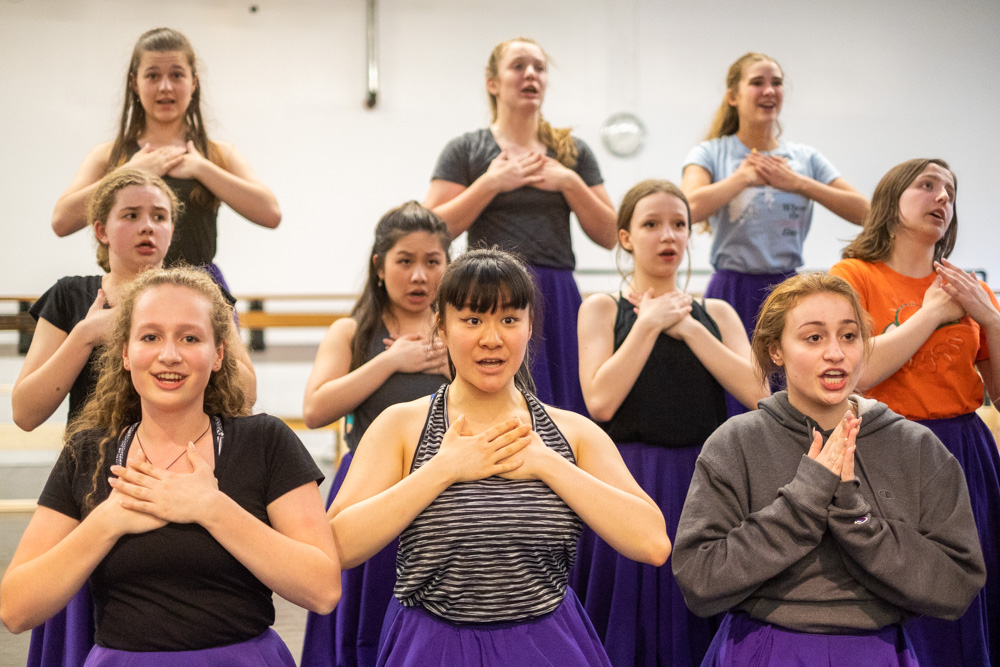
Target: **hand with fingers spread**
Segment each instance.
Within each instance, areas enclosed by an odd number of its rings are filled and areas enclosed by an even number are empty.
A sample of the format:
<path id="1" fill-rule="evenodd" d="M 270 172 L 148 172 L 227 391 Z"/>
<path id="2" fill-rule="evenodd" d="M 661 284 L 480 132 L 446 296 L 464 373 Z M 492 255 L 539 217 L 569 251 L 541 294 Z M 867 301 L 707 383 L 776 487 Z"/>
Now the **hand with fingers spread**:
<path id="1" fill-rule="evenodd" d="M 922 303 L 921 308 L 934 312 L 939 326 L 950 322 L 954 322 L 965 316 L 966 311 L 962 303 L 950 295 L 943 287 L 944 279 L 940 275 L 934 280 L 925 292 Z"/>
<path id="2" fill-rule="evenodd" d="M 158 468 L 143 460 L 129 460 L 127 467 L 112 466 L 111 471 L 118 477 L 109 479 L 113 488 L 125 496 L 121 504 L 127 509 L 138 511 L 168 522 L 177 523 L 200 523 L 206 512 L 210 510 L 212 498 L 219 494 L 218 482 L 211 468 L 197 451 L 194 445 L 189 443 L 186 455 L 193 469 L 192 473 L 176 473 Z"/>
<path id="3" fill-rule="evenodd" d="M 547 191 L 560 192 L 566 189 L 576 174 L 556 159 L 548 156 L 543 156 L 543 161 L 540 169 L 537 173 L 541 176 L 541 180 L 532 184 L 535 188 Z"/>
<path id="4" fill-rule="evenodd" d="M 386 349 L 384 354 L 393 360 L 396 372 L 405 373 L 441 373 L 442 368 L 447 368 L 447 350 L 440 339 L 429 340 L 418 334 L 406 334 L 395 339 L 387 338 L 383 339 Z"/>
<path id="5" fill-rule="evenodd" d="M 849 409 L 824 444 L 822 440 L 822 435 L 817 431 L 813 430 L 813 441 L 807 456 L 821 464 L 844 481 L 854 478 L 854 459 L 855 443 L 858 431 L 860 427 L 861 419 L 855 417 Z"/>
<path id="6" fill-rule="evenodd" d="M 955 302 L 960 305 L 971 318 L 981 325 L 985 325 L 991 322 L 996 322 L 1000 315 L 976 276 L 972 273 L 966 273 L 947 260 L 943 259 L 935 264 L 935 270 L 939 278 L 936 282 L 945 293 Z"/>
<path id="7" fill-rule="evenodd" d="M 179 165 L 184 158 L 186 149 L 178 146 L 166 146 L 154 149 L 147 143 L 131 157 L 126 164 L 131 167 L 141 169 L 162 177 Z"/>
<path id="8" fill-rule="evenodd" d="M 484 176 L 492 181 L 494 189 L 499 193 L 508 192 L 526 186 L 536 186 L 544 179 L 541 171 L 544 165 L 545 156 L 536 152 L 529 152 L 513 157 L 506 150 L 502 150 L 498 156 L 492 160 Z"/>
<path id="9" fill-rule="evenodd" d="M 500 463 L 519 461 L 519 466 L 510 472 L 498 475 L 508 479 L 531 480 L 543 480 L 545 465 L 554 463 L 556 464 L 567 461 L 551 448 L 546 446 L 537 432 L 530 430 L 526 436 L 528 441 L 525 447 Z"/>
<path id="10" fill-rule="evenodd" d="M 439 450 L 429 463 L 444 467 L 452 483 L 476 480 L 511 472 L 521 466 L 523 461 L 516 455 L 530 443 L 530 424 L 524 424 L 516 417 L 497 424 L 478 434 L 469 434 L 464 414 L 453 421 L 443 437 Z"/>

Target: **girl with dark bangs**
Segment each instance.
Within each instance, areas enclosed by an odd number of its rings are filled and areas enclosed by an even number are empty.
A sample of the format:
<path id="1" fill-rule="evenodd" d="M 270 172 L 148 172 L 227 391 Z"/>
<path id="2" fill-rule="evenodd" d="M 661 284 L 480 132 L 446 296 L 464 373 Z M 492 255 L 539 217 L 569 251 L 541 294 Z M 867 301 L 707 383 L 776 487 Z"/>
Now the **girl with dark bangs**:
<path id="1" fill-rule="evenodd" d="M 469 251 L 447 268 L 438 297 L 437 332 L 446 347 L 453 380 L 432 397 L 388 407 L 368 429 L 330 513 L 338 554 L 347 568 L 360 563 L 399 535 L 396 587 L 382 630 L 378 665 L 475 664 L 609 665 L 601 643 L 567 581 L 583 521 L 625 556 L 658 565 L 666 561 L 670 548 L 661 512 L 632 478 L 612 442 L 593 422 L 575 413 L 545 406 L 533 395 L 526 360 L 535 306 L 535 288 L 527 268 L 510 253 L 494 249 Z"/>

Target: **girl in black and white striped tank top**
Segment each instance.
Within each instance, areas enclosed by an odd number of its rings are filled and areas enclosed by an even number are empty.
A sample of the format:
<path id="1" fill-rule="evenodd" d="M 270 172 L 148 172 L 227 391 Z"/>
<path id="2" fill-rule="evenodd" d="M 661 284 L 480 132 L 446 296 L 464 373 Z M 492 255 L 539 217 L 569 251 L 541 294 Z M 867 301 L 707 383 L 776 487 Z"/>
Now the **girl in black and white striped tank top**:
<path id="1" fill-rule="evenodd" d="M 575 413 L 543 406 L 532 393 L 524 359 L 531 336 L 534 292 L 531 276 L 519 259 L 496 249 L 469 251 L 451 264 L 443 277 L 438 299 L 438 331 L 448 350 L 453 382 L 431 398 L 390 406 L 372 423 L 361 442 L 330 515 L 343 567 L 355 567 L 399 535 L 400 541 L 395 598 L 386 614 L 379 650 L 379 665 L 469 664 L 488 665 L 524 664 L 609 665 L 608 659 L 578 599 L 566 585 L 582 521 L 626 557 L 658 565 L 666 560 L 670 547 L 661 513 L 630 475 L 612 442 L 596 424 Z"/>
<path id="2" fill-rule="evenodd" d="M 436 498 L 400 535 L 395 595 L 404 606 L 419 606 L 449 621 L 467 623 L 517 621 L 546 614 L 559 606 L 565 593 L 568 571 L 574 560 L 582 521 L 556 493 L 540 480 L 514 480 L 495 476 L 453 484 Z M 437 452 L 448 426 L 447 387 L 442 387 L 432 399 L 430 411 L 410 471 L 423 467 Z M 532 416 L 532 429 L 540 435 L 542 442 L 575 465 L 573 450 L 539 401 L 531 394 L 524 395 Z"/>

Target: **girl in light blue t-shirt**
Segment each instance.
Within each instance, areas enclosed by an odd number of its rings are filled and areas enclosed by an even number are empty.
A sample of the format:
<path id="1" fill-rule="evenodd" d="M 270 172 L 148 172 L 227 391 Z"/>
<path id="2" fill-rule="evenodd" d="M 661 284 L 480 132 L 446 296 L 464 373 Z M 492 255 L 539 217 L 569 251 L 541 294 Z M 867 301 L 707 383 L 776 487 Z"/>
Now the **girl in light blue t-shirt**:
<path id="1" fill-rule="evenodd" d="M 869 209 L 869 201 L 842 178 L 834 166 L 812 147 L 779 139 L 781 129 L 778 119 L 783 101 L 783 72 L 776 61 L 763 53 L 746 53 L 730 66 L 727 76 L 727 91 L 706 140 L 691 150 L 684 162 L 681 188 L 690 201 L 692 221 L 707 221 L 714 236 L 710 258 L 715 271 L 706 290 L 706 296 L 723 299 L 734 306 L 751 336 L 759 308 L 773 286 L 793 274 L 802 263 L 803 244 L 811 223 L 814 200 L 850 222 L 860 225 Z M 731 415 L 745 410 L 733 399 L 727 397 Z"/>

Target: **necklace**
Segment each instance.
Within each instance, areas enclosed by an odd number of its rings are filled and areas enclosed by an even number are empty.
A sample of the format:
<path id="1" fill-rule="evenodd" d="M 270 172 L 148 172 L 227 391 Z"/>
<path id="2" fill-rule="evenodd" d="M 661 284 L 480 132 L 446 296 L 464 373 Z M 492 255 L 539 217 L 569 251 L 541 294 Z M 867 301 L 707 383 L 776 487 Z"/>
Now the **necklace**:
<path id="1" fill-rule="evenodd" d="M 142 453 L 147 462 L 152 463 L 146 454 L 143 447 L 139 436 L 138 429 L 136 429 L 135 437 Z M 164 470 L 168 470 L 174 464 L 186 453 L 187 449 L 185 448 L 171 463 L 164 468 Z M 211 420 L 209 420 L 209 425 L 201 435 L 192 442 L 192 444 L 196 444 L 200 439 L 206 435 L 211 427 Z"/>

